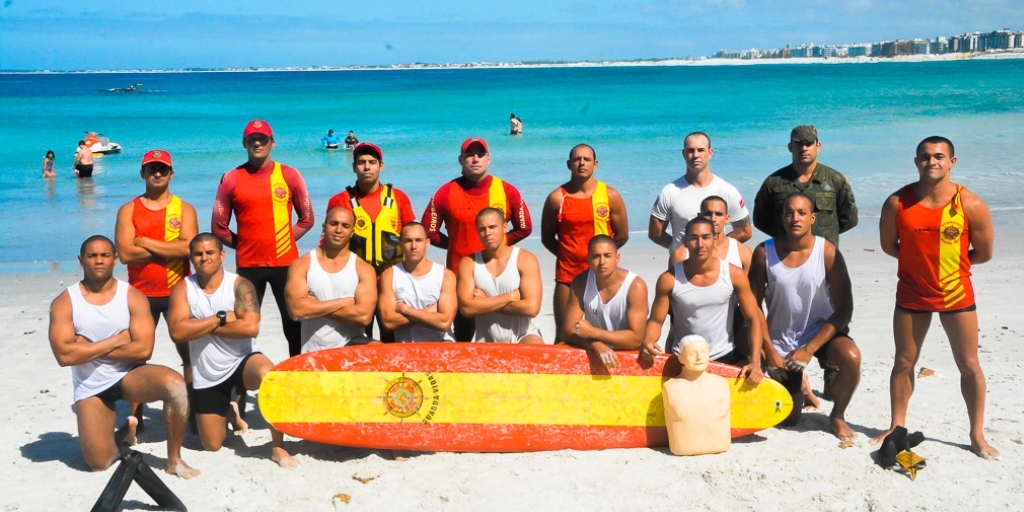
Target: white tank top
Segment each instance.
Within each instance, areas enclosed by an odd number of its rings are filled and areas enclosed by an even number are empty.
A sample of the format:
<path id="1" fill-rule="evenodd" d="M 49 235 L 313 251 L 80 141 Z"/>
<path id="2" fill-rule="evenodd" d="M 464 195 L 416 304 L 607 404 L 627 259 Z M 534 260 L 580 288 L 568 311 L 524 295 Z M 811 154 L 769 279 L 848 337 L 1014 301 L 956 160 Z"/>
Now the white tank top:
<path id="1" fill-rule="evenodd" d="M 738 268 L 742 269 L 743 265 L 739 250 L 738 249 L 739 243 L 735 238 L 727 237 L 729 244 L 725 261 L 730 264 Z"/>
<path id="2" fill-rule="evenodd" d="M 254 338 L 226 338 L 210 333 L 189 343 L 190 357 L 193 369 L 194 389 L 205 389 L 215 386 L 231 376 L 241 361 L 251 353 L 259 351 Z M 198 283 L 198 276 L 194 274 L 185 278 L 188 304 L 193 318 L 207 318 L 215 315 L 219 311 L 232 312 L 235 308 L 235 294 L 236 274 L 224 271 L 222 283 L 212 294 L 207 294 Z"/>
<path id="3" fill-rule="evenodd" d="M 421 310 L 433 304 L 437 304 L 440 298 L 446 267 L 430 261 L 431 266 L 430 270 L 422 276 L 415 276 L 406 271 L 403 264 L 393 265 L 392 288 L 398 302 L 402 302 L 411 308 Z M 395 331 L 395 342 L 427 342 L 454 341 L 454 334 L 453 327 L 449 327 L 448 331 L 444 332 L 414 322 Z"/>
<path id="4" fill-rule="evenodd" d="M 773 239 L 768 239 L 765 243 L 765 251 L 768 277 L 765 295 L 768 313 L 767 318 L 769 334 L 778 353 L 785 357 L 793 350 L 807 344 L 818 332 L 823 324 L 833 313 L 828 292 L 824 256 L 824 238 L 816 236 L 811 255 L 805 263 L 796 268 L 787 267 L 779 259 Z"/>
<path id="5" fill-rule="evenodd" d="M 533 323 L 531 318 L 520 316 L 513 316 L 497 312 L 493 312 L 475 318 L 475 342 L 498 342 L 517 343 L 530 333 L 540 336 L 540 331 Z M 491 297 L 511 292 L 520 288 L 520 278 L 517 263 L 520 248 L 514 247 L 506 267 L 498 277 L 491 276 L 483 261 L 482 253 L 474 254 L 475 263 L 474 276 L 476 287 L 484 291 L 487 296 Z"/>
<path id="6" fill-rule="evenodd" d="M 93 342 L 102 341 L 130 328 L 130 314 L 128 304 L 129 283 L 115 279 L 117 286 L 114 297 L 107 303 L 99 306 L 88 303 L 83 296 L 78 282 L 67 288 L 72 304 L 72 319 L 75 333 Z M 102 359 L 95 360 L 72 367 L 74 402 L 96 395 L 112 386 L 122 379 L 129 371 L 140 363 L 107 361 Z"/>
<path id="7" fill-rule="evenodd" d="M 705 287 L 694 286 L 686 277 L 682 261 L 673 266 L 675 281 L 670 302 L 674 317 L 674 328 L 670 346 L 666 349 L 675 355 L 679 353 L 678 343 L 685 335 L 696 334 L 701 335 L 707 340 L 709 347 L 709 358 L 713 360 L 726 355 L 735 350 L 732 339 L 733 309 L 732 301 L 733 291 L 729 265 L 721 259 L 719 277 L 712 285 Z"/>
<path id="8" fill-rule="evenodd" d="M 319 301 L 354 297 L 359 281 L 356 265 L 357 254 L 351 252 L 347 262 L 341 270 L 335 273 L 328 273 L 319 265 L 316 250 L 309 252 L 310 261 L 307 277 L 307 286 L 310 293 Z M 352 340 L 366 336 L 364 327 L 335 320 L 325 317 L 302 320 L 301 327 L 302 353 L 344 346 Z"/>
<path id="9" fill-rule="evenodd" d="M 587 271 L 588 275 L 586 288 L 583 296 L 584 308 L 584 319 L 592 325 L 600 329 L 612 332 L 629 328 L 627 313 L 627 300 L 630 287 L 636 276 L 633 272 L 628 272 L 619 290 L 607 303 L 603 303 L 601 298 L 593 271 Z"/>

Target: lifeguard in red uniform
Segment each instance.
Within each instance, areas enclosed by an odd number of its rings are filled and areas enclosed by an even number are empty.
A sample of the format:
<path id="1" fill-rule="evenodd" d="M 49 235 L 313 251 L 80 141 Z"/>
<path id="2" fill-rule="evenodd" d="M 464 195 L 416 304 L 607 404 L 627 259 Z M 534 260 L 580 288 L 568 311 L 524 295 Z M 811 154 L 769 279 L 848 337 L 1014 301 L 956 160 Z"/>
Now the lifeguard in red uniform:
<path id="1" fill-rule="evenodd" d="M 555 342 L 561 342 L 561 327 L 568 305 L 571 283 L 576 276 L 589 268 L 587 258 L 589 241 L 596 235 L 608 235 L 614 240 L 617 247 L 622 247 L 628 240 L 628 222 L 626 208 L 619 192 L 593 177 L 598 165 L 595 149 L 586 144 L 580 144 L 572 148 L 566 163 L 571 173 L 570 180 L 548 195 L 542 215 L 541 235 L 542 243 L 556 258 L 555 287 L 553 301 L 554 316 L 558 334 Z"/>
<path id="2" fill-rule="evenodd" d="M 447 250 L 446 267 L 457 273 L 459 263 L 463 258 L 485 249 L 476 232 L 476 216 L 483 208 L 492 207 L 501 210 L 512 228 L 506 235 L 506 243 L 512 245 L 527 237 L 532 231 L 531 218 L 526 204 L 515 187 L 499 178 L 489 175 L 488 170 L 491 159 L 485 139 L 473 137 L 463 141 L 458 159 L 462 167 L 462 176 L 445 184 L 435 193 L 423 214 L 422 220 L 432 245 Z M 474 333 L 474 320 L 457 313 L 454 324 L 455 337 L 457 341 L 472 341 Z M 441 231 L 443 225 L 446 233 Z"/>
<path id="3" fill-rule="evenodd" d="M 377 276 L 381 275 L 385 269 L 404 260 L 399 237 L 404 225 L 417 220 L 408 196 L 390 183 L 380 183 L 380 175 L 384 170 L 383 152 L 380 147 L 370 142 L 359 142 L 353 150 L 353 171 L 356 176 L 355 184 L 335 195 L 328 201 L 327 212 L 336 207 L 341 207 L 353 211 L 355 218 L 354 232 L 349 244 L 350 249 L 375 269 Z M 366 326 L 366 337 L 386 342 L 395 341 L 394 333 L 383 328 L 380 313 L 376 313 L 379 337 L 373 337 L 373 322 Z"/>
<path id="4" fill-rule="evenodd" d="M 914 369 L 934 312 L 938 314 L 961 375 L 961 390 L 966 403 L 970 425 L 971 450 L 985 459 L 997 458 L 999 453 L 984 437 L 984 419 L 986 383 L 978 357 L 978 320 L 973 287 L 970 278 L 972 265 L 987 262 L 993 255 L 994 236 L 990 213 L 985 203 L 967 188 L 952 182 L 950 175 L 956 160 L 953 143 L 945 137 L 933 136 L 923 140 L 917 147 L 915 161 L 920 179 L 891 194 L 883 206 L 879 225 L 881 246 L 886 253 L 898 259 L 898 280 L 893 324 L 896 354 L 890 380 L 892 419 L 890 428 L 872 441 L 877 445 L 898 426 L 906 426 L 906 414 L 913 389 Z"/>
<path id="5" fill-rule="evenodd" d="M 158 325 L 161 314 L 166 318 L 171 288 L 190 273 L 188 243 L 198 232 L 197 216 L 194 207 L 169 191 L 169 185 L 174 175 L 171 153 L 161 149 L 154 149 L 144 154 L 139 174 L 146 184 L 145 193 L 122 206 L 118 211 L 115 229 L 115 241 L 120 262 L 127 265 L 129 284 L 139 290 L 147 297 L 154 323 Z M 192 379 L 190 358 L 187 345 L 175 345 L 182 362 L 184 378 L 189 390 L 190 403 L 192 394 Z M 144 424 L 141 406 L 133 403 L 131 408 L 139 423 Z"/>
<path id="6" fill-rule="evenodd" d="M 253 120 L 244 128 L 242 144 L 248 154 L 247 162 L 225 173 L 219 185 L 211 222 L 212 232 L 227 246 L 236 250 L 236 272 L 254 284 L 261 306 L 268 283 L 277 302 L 290 355 L 299 355 L 301 346 L 300 323 L 289 318 L 284 292 L 289 264 L 298 257 L 297 241 L 313 226 L 314 216 L 311 201 L 302 176 L 295 168 L 273 161 L 270 157 L 275 141 L 270 125 L 265 121 Z M 233 213 L 236 218 L 237 232 L 230 231 L 230 223 Z M 296 223 L 292 223 L 293 209 L 297 216 Z"/>

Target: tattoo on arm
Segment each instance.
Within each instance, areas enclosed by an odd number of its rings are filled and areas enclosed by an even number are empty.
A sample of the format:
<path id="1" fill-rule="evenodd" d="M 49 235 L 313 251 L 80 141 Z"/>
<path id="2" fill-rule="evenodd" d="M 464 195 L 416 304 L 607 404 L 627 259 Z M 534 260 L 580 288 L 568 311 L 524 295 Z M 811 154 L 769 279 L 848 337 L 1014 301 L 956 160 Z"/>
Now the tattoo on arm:
<path id="1" fill-rule="evenodd" d="M 254 312 L 260 314 L 260 307 L 256 292 L 252 283 L 246 279 L 242 279 L 236 284 L 235 293 L 235 306 L 236 310 L 246 313 Z"/>

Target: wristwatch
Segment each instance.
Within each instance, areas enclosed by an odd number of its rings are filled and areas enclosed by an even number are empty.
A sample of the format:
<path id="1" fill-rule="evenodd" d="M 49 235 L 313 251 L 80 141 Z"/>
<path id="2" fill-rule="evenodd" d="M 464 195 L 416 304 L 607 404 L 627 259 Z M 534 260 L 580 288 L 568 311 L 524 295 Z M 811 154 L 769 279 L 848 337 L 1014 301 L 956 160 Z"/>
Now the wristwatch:
<path id="1" fill-rule="evenodd" d="M 225 326 L 227 322 L 226 317 L 227 319 L 227 315 L 225 311 L 219 311 L 215 314 L 219 320 L 219 326 L 221 327 Z"/>

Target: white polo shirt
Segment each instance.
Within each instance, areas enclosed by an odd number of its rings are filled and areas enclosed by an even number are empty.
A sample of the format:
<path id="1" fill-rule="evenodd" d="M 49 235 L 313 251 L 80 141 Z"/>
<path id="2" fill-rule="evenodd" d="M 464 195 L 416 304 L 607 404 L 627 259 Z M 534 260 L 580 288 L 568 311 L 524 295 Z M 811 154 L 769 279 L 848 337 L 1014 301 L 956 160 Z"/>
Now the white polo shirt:
<path id="1" fill-rule="evenodd" d="M 672 249 L 682 245 L 685 226 L 688 222 L 699 215 L 701 201 L 710 196 L 720 196 L 726 201 L 731 222 L 736 222 L 748 218 L 749 212 L 742 197 L 736 188 L 718 176 L 713 176 L 711 183 L 705 187 L 697 187 L 688 183 L 683 176 L 664 187 L 653 207 L 651 213 L 653 217 L 670 223 L 672 231 Z"/>

